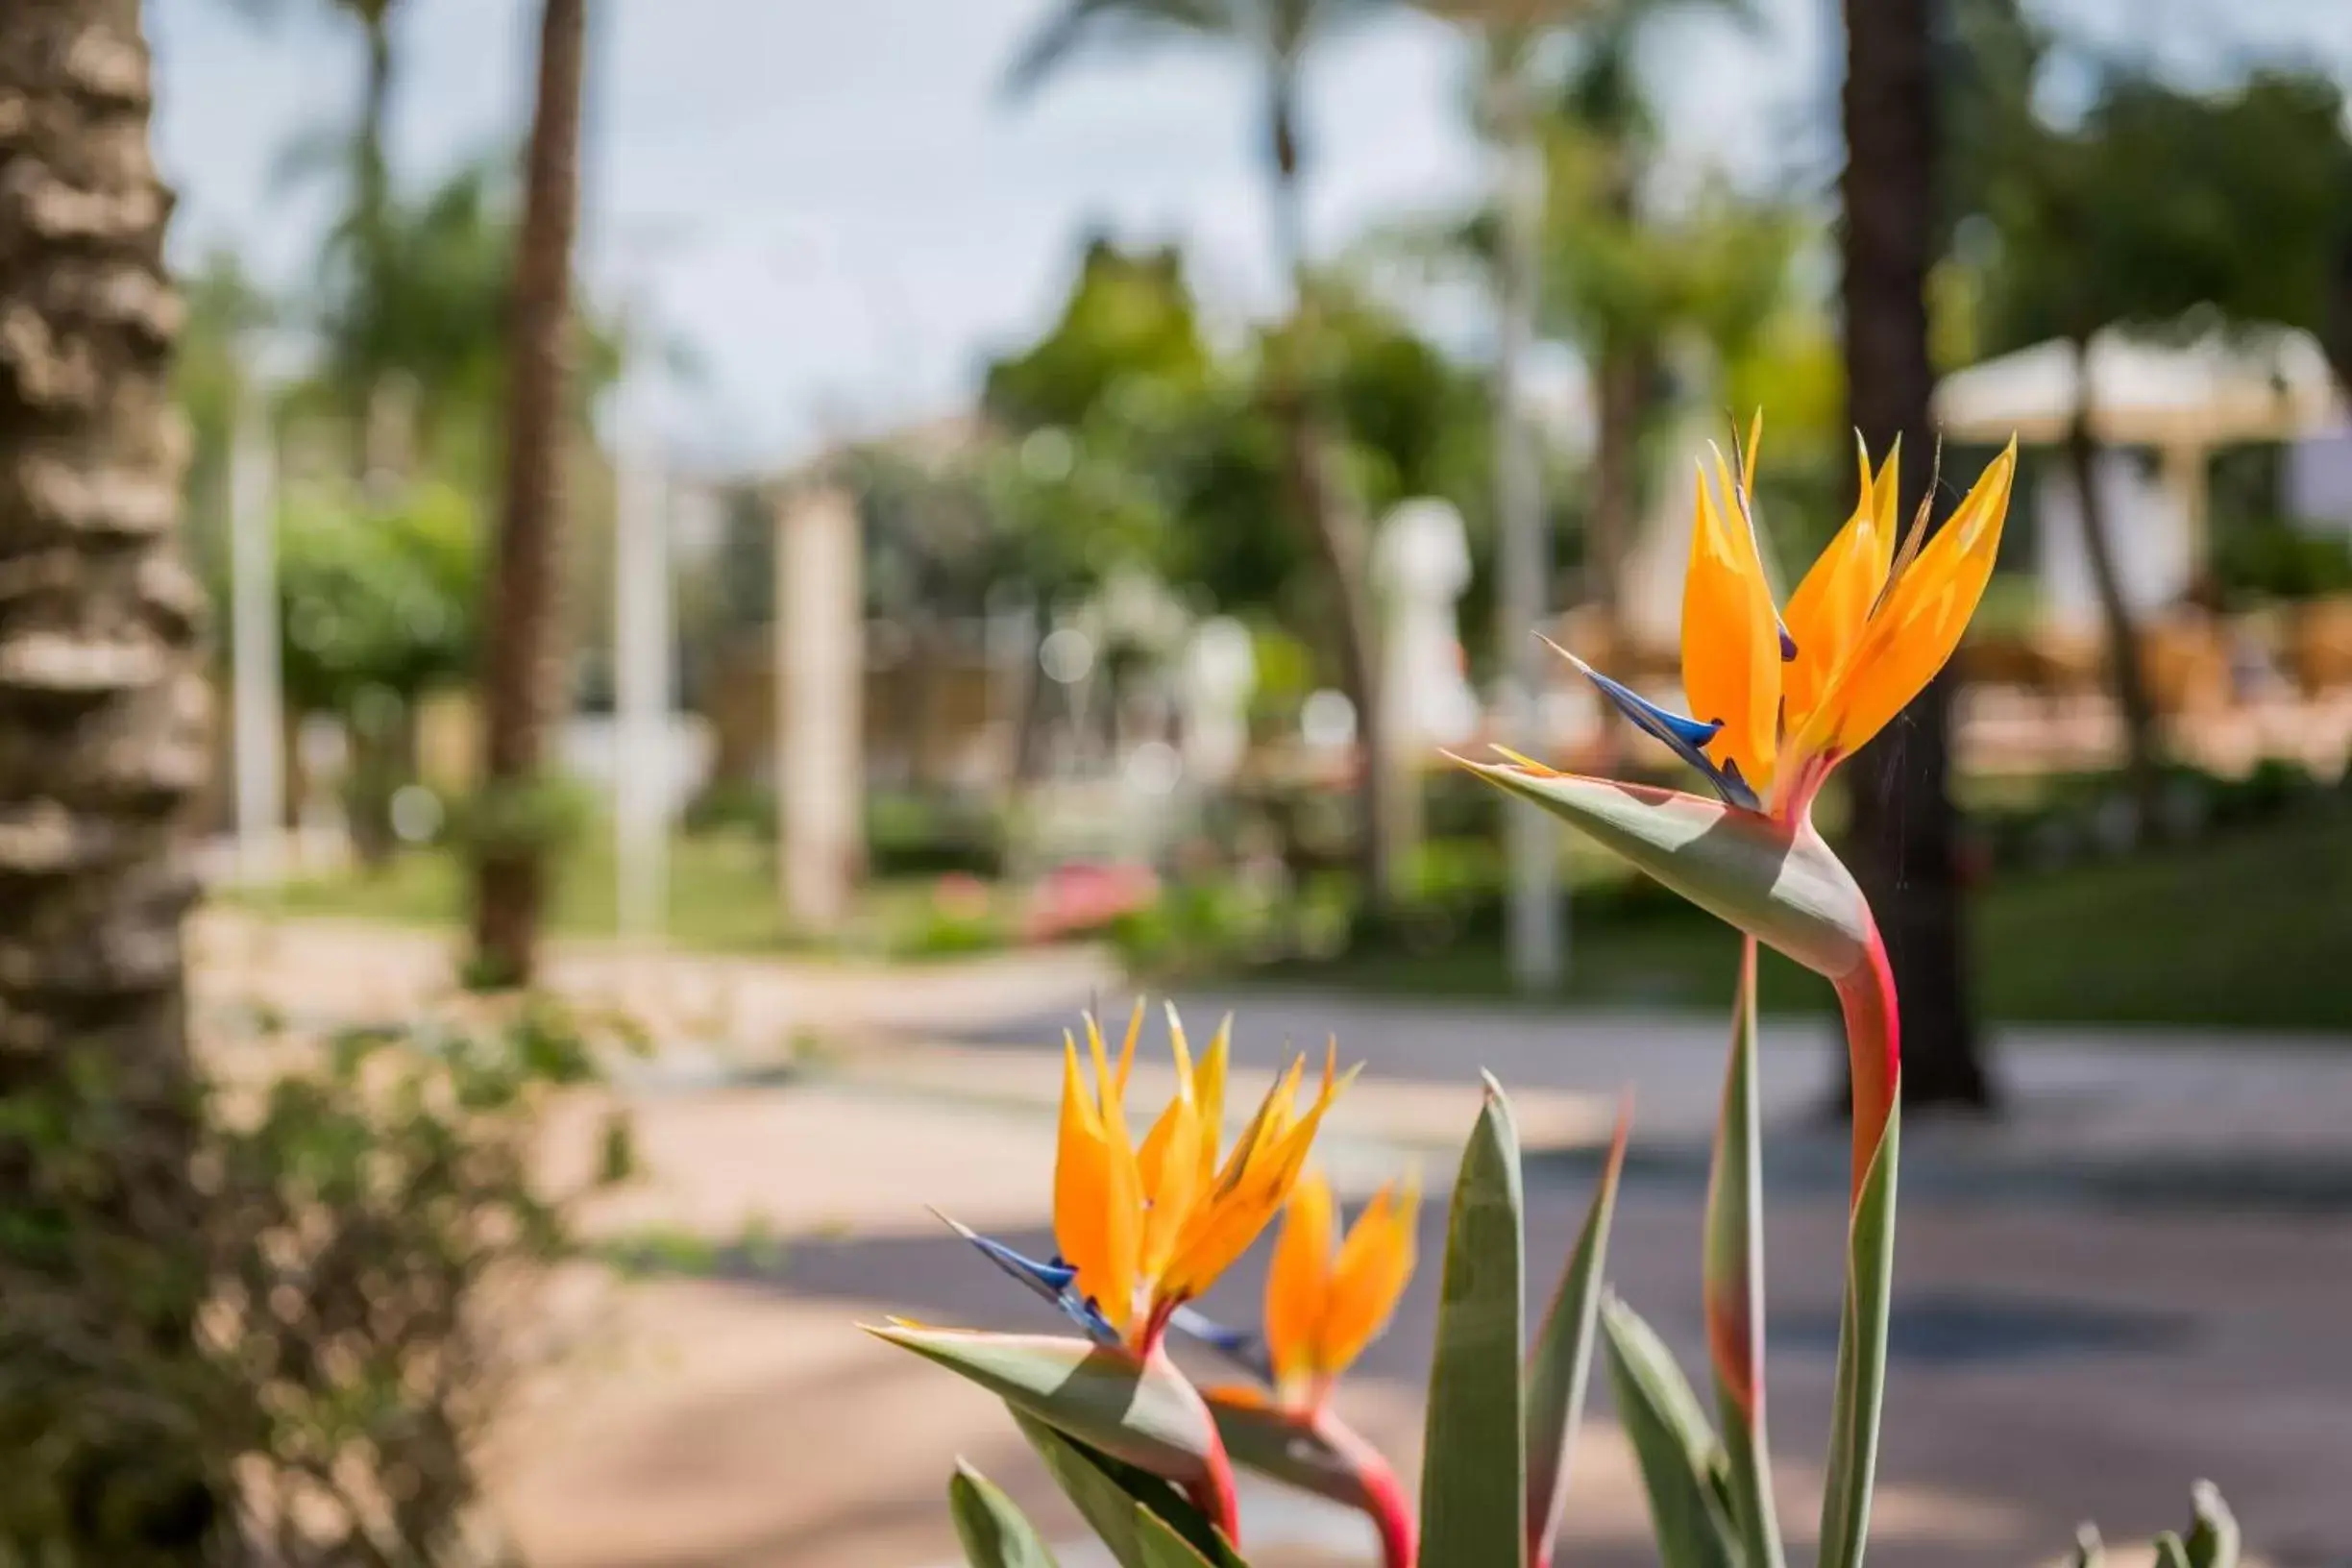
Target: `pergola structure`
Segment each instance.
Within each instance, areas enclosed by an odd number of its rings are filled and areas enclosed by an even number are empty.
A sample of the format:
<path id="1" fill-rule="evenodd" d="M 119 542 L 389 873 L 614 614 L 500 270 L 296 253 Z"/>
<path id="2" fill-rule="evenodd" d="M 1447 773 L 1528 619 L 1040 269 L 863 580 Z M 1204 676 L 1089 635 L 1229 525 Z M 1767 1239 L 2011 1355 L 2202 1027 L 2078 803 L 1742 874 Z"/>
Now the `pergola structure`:
<path id="1" fill-rule="evenodd" d="M 1940 429 L 1953 440 L 1988 445 L 2006 442 L 2013 433 L 2027 446 L 2063 443 L 2086 400 L 2092 435 L 2100 445 L 2152 448 L 2160 454 L 2162 481 L 2173 511 L 2190 533 L 2191 559 L 2203 559 L 2210 457 L 2217 448 L 2237 444 L 2288 441 L 2318 432 L 2343 418 L 2343 405 L 2323 354 L 2311 334 L 2282 328 L 2247 328 L 2229 332 L 2215 331 L 2172 344 L 2110 329 L 2093 337 L 2086 356 L 2066 341 L 2046 342 L 1984 361 L 1944 378 L 1935 391 L 1931 411 Z"/>

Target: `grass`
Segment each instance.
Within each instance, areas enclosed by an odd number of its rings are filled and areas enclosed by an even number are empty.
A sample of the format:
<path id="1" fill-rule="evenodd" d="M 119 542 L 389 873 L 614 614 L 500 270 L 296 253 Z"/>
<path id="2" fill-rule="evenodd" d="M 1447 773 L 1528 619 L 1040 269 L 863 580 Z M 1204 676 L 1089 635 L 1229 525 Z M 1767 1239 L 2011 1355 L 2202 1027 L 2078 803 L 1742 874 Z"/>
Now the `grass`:
<path id="1" fill-rule="evenodd" d="M 2352 1032 L 2352 814 L 2317 810 L 2227 830 L 2202 842 L 2047 871 L 2006 873 L 1984 891 L 1972 912 L 1973 967 L 1987 1015 L 1997 1020 Z M 1687 909 L 1665 902 L 1635 915 L 1588 916 L 1573 924 L 1571 1002 L 1715 1009 L 1728 1004 L 1735 954 L 1724 928 Z M 717 835 L 680 840 L 672 864 L 669 939 L 683 948 L 772 953 L 794 946 L 779 921 L 767 849 L 749 837 Z M 451 854 L 427 852 L 402 856 L 380 872 L 290 884 L 269 895 L 230 894 L 231 900 L 282 915 L 357 917 L 438 926 L 455 922 L 465 902 L 462 868 Z M 1252 971 L 1251 978 L 1413 995 L 1495 1000 L 1509 995 L 1499 943 L 1480 938 L 1419 953 L 1380 950 Z M 553 924 L 564 935 L 599 936 L 614 932 L 614 887 L 610 846 L 591 844 L 568 858 L 559 876 Z M 1768 954 L 1762 973 L 1762 1006 L 1776 1012 L 1828 1012 L 1833 1004 L 1823 982 Z M 869 932 L 906 922 L 928 896 L 928 880 L 870 889 L 857 919 Z"/>
<path id="2" fill-rule="evenodd" d="M 669 869 L 667 940 L 682 947 L 735 952 L 777 951 L 797 945 L 781 919 L 769 847 L 747 834 L 711 834 L 675 840 Z M 470 899 L 463 861 L 452 851 L 433 849 L 399 854 L 379 870 L 290 882 L 268 892 L 225 891 L 222 897 L 235 906 L 281 916 L 358 918 L 439 927 L 458 922 Z M 606 938 L 617 933 L 616 872 L 611 844 L 594 834 L 559 863 L 551 920 L 557 934 Z M 927 896 L 927 888 L 885 885 L 870 890 L 860 922 L 886 924 Z"/>
<path id="3" fill-rule="evenodd" d="M 2195 845 L 2149 848 L 2129 857 L 2046 871 L 2009 873 L 1987 888 L 1972 912 L 1972 962 L 1986 1014 L 1997 1020 L 2352 1032 L 2352 814 L 2306 814 L 2227 831 Z M 1573 930 L 1571 1001 L 1720 1008 L 1730 1001 L 1735 954 L 1725 929 L 1700 915 L 1675 910 L 1629 920 L 1586 920 Z M 1481 942 L 1424 954 L 1368 953 L 1266 970 L 1269 979 L 1420 995 L 1498 998 L 1509 992 L 1498 944 Z M 1760 978 L 1760 1002 L 1768 1011 L 1830 1011 L 1834 1005 L 1825 983 L 1769 954 Z"/>

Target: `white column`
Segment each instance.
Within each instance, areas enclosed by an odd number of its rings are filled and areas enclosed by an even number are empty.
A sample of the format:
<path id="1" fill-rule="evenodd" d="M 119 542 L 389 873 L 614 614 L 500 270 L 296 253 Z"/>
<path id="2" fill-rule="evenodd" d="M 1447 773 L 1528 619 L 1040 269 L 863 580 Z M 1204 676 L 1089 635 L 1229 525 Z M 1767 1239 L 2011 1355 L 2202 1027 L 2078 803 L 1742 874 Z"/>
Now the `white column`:
<path id="1" fill-rule="evenodd" d="M 1490 84 L 1501 140 L 1499 178 L 1503 231 L 1497 272 L 1497 349 L 1494 399 L 1497 509 L 1501 531 L 1498 592 L 1499 729 L 1512 747 L 1539 757 L 1547 744 L 1541 722 L 1544 650 L 1536 639 L 1546 613 L 1551 554 L 1541 494 L 1540 456 L 1526 404 L 1524 380 L 1534 328 L 1546 176 L 1529 83 L 1519 52 L 1489 37 Z M 1564 967 L 1556 870 L 1561 829 L 1536 806 L 1513 798 L 1505 802 L 1506 855 L 1510 870 L 1507 944 L 1513 984 L 1523 992 L 1556 988 Z"/>
<path id="2" fill-rule="evenodd" d="M 841 490 L 826 488 L 796 493 L 784 502 L 777 522 L 776 641 L 778 719 L 775 776 L 779 791 L 780 889 L 788 920 L 798 930 L 828 930 L 845 918 L 854 879 L 863 859 L 863 748 L 864 627 L 859 532 L 854 500 Z"/>
<path id="3" fill-rule="evenodd" d="M 234 813 L 240 880 L 250 885 L 273 885 L 282 872 L 285 806 L 284 732 L 275 533 L 277 504 L 276 455 L 265 399 L 250 390 L 240 404 L 231 457 L 230 491 Z"/>
<path id="4" fill-rule="evenodd" d="M 643 941 L 657 938 L 665 926 L 671 793 L 670 774 L 674 681 L 672 590 L 666 477 L 659 450 L 648 431 L 624 425 L 617 442 L 614 638 L 614 789 L 618 927 L 624 937 Z"/>

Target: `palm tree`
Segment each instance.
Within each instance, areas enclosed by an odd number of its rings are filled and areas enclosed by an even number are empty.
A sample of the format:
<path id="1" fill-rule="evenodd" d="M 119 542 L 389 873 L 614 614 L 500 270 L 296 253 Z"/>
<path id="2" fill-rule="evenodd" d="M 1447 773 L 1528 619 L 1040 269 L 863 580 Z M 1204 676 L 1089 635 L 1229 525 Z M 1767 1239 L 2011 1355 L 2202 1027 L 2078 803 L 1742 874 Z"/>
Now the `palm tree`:
<path id="1" fill-rule="evenodd" d="M 506 399 L 506 459 L 501 523 L 486 603 L 485 783 L 497 830 L 484 835 L 476 854 L 475 972 L 483 983 L 521 986 L 532 978 L 548 877 L 542 813 L 532 807 L 546 757 L 546 732 L 558 713 L 566 684 L 558 603 L 566 519 L 561 480 L 573 329 L 571 301 L 572 255 L 577 223 L 586 0 L 543 0 L 534 115 L 527 153 L 525 211 L 516 253 Z"/>
<path id="2" fill-rule="evenodd" d="M 1197 41 L 1245 53 L 1259 76 L 1264 159 L 1278 263 L 1292 292 L 1290 328 L 1271 341 L 1268 408 L 1284 432 L 1286 484 L 1297 516 L 1311 530 L 1329 580 L 1342 683 L 1358 717 L 1360 750 L 1365 762 L 1356 774 L 1361 827 L 1358 847 L 1368 900 L 1384 908 L 1392 891 L 1392 805 L 1384 777 L 1373 617 L 1368 587 L 1364 530 L 1339 474 L 1336 437 L 1325 401 L 1315 396 L 1305 362 L 1311 338 L 1311 294 L 1304 229 L 1304 150 L 1300 121 L 1303 68 L 1311 48 L 1345 23 L 1372 10 L 1375 0 L 1062 0 L 1017 58 L 1009 82 L 1016 92 L 1029 92 L 1090 44 Z"/>
<path id="3" fill-rule="evenodd" d="M 224 1511 L 220 1491 L 180 1469 L 193 1460 L 153 1430 L 126 1388 L 24 1434 L 25 1407 L 136 1345 L 188 1344 L 187 1308 L 147 1288 L 109 1309 L 125 1286 L 60 1261 L 86 1257 L 97 1223 L 201 1275 L 204 1233 L 187 1168 L 194 1139 L 183 986 L 182 918 L 196 893 L 183 808 L 207 776 L 207 689 L 195 652 L 204 594 L 179 552 L 179 497 L 185 450 L 166 382 L 180 308 L 161 258 L 169 201 L 149 150 L 150 75 L 138 0 L 7 0 L 0 12 L 0 1095 L 16 1113 L 0 1138 L 0 1203 L 11 1215 L 0 1327 L 12 1354 L 11 1452 L 24 1456 L 37 1438 L 64 1477 L 91 1560 L 192 1562 Z M 95 1080 L 110 1101 L 104 1144 L 72 1148 L 74 1219 L 61 1218 L 54 1148 L 23 1132 L 84 1095 Z M 12 1536 L 0 1556 L 31 1556 Z"/>
<path id="4" fill-rule="evenodd" d="M 1934 0 L 1844 0 L 1848 58 L 1841 110 L 1848 157 L 1842 179 L 1842 300 L 1850 422 L 1877 452 L 1907 436 L 1906 508 L 1923 495 L 1932 440 L 1926 285 L 1938 239 L 1936 86 L 1931 21 Z M 1903 997 L 1904 1097 L 1910 1103 L 1988 1107 L 1994 1089 L 1981 1058 L 1966 975 L 1963 914 L 1957 877 L 1957 816 L 1950 795 L 1949 674 L 1932 683 L 1908 711 L 1908 721 L 1874 742 L 1853 772 L 1853 833 Z"/>

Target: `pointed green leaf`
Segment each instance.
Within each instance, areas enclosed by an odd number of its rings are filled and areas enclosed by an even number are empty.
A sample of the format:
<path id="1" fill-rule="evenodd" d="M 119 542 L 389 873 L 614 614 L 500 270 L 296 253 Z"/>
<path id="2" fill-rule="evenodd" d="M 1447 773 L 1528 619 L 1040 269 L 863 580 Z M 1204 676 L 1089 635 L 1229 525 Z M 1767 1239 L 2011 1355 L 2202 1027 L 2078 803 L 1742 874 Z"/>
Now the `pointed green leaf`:
<path id="1" fill-rule="evenodd" d="M 2069 1568 L 2104 1568 L 2104 1544 L 2095 1526 L 2086 1523 L 2078 1527 L 2075 1546 L 2069 1559 Z"/>
<path id="2" fill-rule="evenodd" d="M 1359 1464 L 1321 1432 L 1311 1417 L 1281 1409 L 1253 1396 L 1244 1399 L 1212 1390 L 1205 1395 L 1231 1461 L 1279 1482 L 1360 1510 L 1372 1507 L 1372 1498 Z"/>
<path id="3" fill-rule="evenodd" d="M 1525 1561 L 1525 1463 L 1521 1375 L 1524 1261 L 1519 1147 L 1507 1101 L 1490 1077 L 1483 1107 L 1462 1156 L 1451 1204 L 1427 1416 L 1421 1510 L 1424 1562 L 1447 1568 L 1520 1568 Z"/>
<path id="4" fill-rule="evenodd" d="M 1121 1568 L 1169 1568 L 1170 1563 L 1207 1564 L 1209 1568 L 1248 1568 L 1194 1507 L 1164 1481 L 1065 1434 L 1015 1406 L 1015 1422 L 1064 1491 Z M 1172 1535 L 1192 1554 L 1190 1558 L 1169 1558 L 1164 1535 Z"/>
<path id="5" fill-rule="evenodd" d="M 1637 1458 L 1649 1498 L 1655 1540 L 1664 1568 L 1737 1568 L 1742 1560 L 1730 1510 L 1725 1455 L 1685 1378 L 1649 1326 L 1622 1302 L 1610 1296 L 1601 1307 L 1601 1322 L 1619 1416 Z"/>
<path id="6" fill-rule="evenodd" d="M 1820 1568 L 1859 1568 L 1866 1549 L 1884 1393 L 1900 1127 L 1899 1096 L 1899 1092 L 1851 1213 L 1829 1453 L 1821 1528 Z"/>
<path id="7" fill-rule="evenodd" d="M 1809 826 L 1794 829 L 1767 817 L 1691 795 L 1616 781 L 1500 765 L 1470 763 L 1472 770 L 1507 790 L 1539 804 L 1680 895 L 1826 977 L 1837 979 L 1863 965 L 1873 926 L 1866 899 L 1847 868 Z"/>
<path id="8" fill-rule="evenodd" d="M 1566 1262 L 1530 1356 L 1527 1374 L 1527 1538 L 1530 1562 L 1540 1566 L 1550 1563 L 1567 1480 L 1570 1457 L 1586 1392 L 1608 1238 L 1630 1131 L 1630 1102 L 1621 1108 L 1601 1178 L 1576 1244 Z"/>
<path id="9" fill-rule="evenodd" d="M 2183 1539 L 2175 1532 L 2168 1531 L 2159 1534 L 2153 1542 L 2153 1568 L 2190 1568 L 2190 1561 Z"/>
<path id="10" fill-rule="evenodd" d="M 1138 1515 L 1139 1531 L 1138 1535 L 1142 1568 L 1213 1568 L 1211 1561 L 1171 1526 L 1148 1510 L 1140 1510 Z"/>
<path id="11" fill-rule="evenodd" d="M 1005 1399 L 1008 1404 L 1109 1455 L 1183 1485 L 1207 1477 L 1216 1441 L 1214 1428 L 1196 1391 L 1164 1360 L 1146 1363 L 1117 1349 L 1069 1337 L 922 1329 L 893 1325 L 868 1331 L 954 1371 Z"/>
<path id="12" fill-rule="evenodd" d="M 1750 1568 L 1781 1568 L 1784 1558 L 1771 1484 L 1764 1378 L 1764 1321 L 1760 1150 L 1756 1083 L 1756 940 L 1748 937 L 1743 943 L 1732 1036 L 1705 1206 L 1703 1288 L 1707 1335 L 1735 1523 Z"/>
<path id="13" fill-rule="evenodd" d="M 957 1474 L 949 1482 L 950 1512 L 969 1568 L 1057 1568 L 1056 1560 L 1041 1535 L 1009 1497 L 971 1466 L 959 1462 Z"/>
<path id="14" fill-rule="evenodd" d="M 2217 1488 L 2209 1481 L 2198 1481 L 2193 1488 L 2194 1523 L 2185 1544 L 2191 1568 L 2237 1568 L 2242 1546 L 2240 1527 Z"/>

